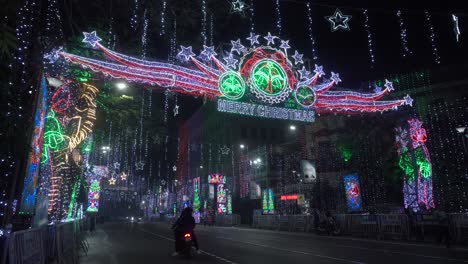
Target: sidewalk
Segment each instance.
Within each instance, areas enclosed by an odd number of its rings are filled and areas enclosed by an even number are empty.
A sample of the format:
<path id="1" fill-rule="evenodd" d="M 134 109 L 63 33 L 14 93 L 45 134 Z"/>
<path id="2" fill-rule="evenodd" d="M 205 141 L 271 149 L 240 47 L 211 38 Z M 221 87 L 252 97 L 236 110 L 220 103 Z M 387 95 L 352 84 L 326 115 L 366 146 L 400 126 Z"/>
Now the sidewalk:
<path id="1" fill-rule="evenodd" d="M 95 232 L 87 232 L 87 241 L 89 245 L 87 254 L 81 250 L 79 253 L 79 263 L 93 264 L 112 263 L 117 263 L 112 253 L 112 245 L 110 241 L 107 233 L 98 225 Z"/>

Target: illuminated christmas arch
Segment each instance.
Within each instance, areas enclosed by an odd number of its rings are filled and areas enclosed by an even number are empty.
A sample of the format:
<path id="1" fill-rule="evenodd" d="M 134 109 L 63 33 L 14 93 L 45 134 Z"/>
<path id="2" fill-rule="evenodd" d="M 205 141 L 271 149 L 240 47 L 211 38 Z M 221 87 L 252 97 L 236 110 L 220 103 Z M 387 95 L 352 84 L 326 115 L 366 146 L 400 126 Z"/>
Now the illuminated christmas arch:
<path id="1" fill-rule="evenodd" d="M 213 47 L 205 46 L 198 57 L 193 52 L 191 47 L 182 47 L 177 57 L 184 65 L 144 60 L 124 55 L 108 49 L 100 44 L 101 39 L 93 32 L 85 34 L 84 42 L 100 50 L 114 62 L 102 61 L 84 57 L 58 50 L 48 56 L 52 60 L 63 57 L 68 61 L 115 78 L 124 78 L 130 81 L 162 87 L 178 92 L 211 97 L 220 97 L 217 110 L 225 112 L 235 112 L 249 115 L 306 121 L 313 121 L 314 113 L 335 112 L 341 113 L 358 112 L 372 112 L 394 110 L 403 105 L 412 105 L 412 98 L 408 95 L 401 100 L 378 101 L 393 89 L 392 82 L 386 81 L 384 90 L 378 89 L 373 93 L 363 93 L 348 91 L 331 91 L 332 87 L 342 81 L 337 73 L 331 72 L 331 77 L 318 82 L 324 74 L 323 67 L 316 65 L 312 73 L 303 66 L 302 54 L 297 51 L 292 55 L 288 55 L 289 43 L 269 34 L 263 38 L 267 41 L 266 45 L 260 45 L 259 36 L 252 33 L 247 39 L 250 43 L 250 47 L 244 46 L 239 39 L 231 42 L 232 47 L 228 55 L 221 60 L 217 57 Z M 256 102 L 265 105 L 256 105 Z"/>

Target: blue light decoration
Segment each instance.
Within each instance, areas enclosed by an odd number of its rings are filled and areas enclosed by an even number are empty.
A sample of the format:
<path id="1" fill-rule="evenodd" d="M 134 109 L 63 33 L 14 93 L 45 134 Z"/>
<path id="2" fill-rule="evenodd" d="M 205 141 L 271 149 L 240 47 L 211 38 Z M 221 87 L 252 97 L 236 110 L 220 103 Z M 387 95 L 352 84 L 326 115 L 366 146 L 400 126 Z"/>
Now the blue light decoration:
<path id="1" fill-rule="evenodd" d="M 35 209 L 38 180 L 39 169 L 42 151 L 43 137 L 46 115 L 48 98 L 48 94 L 46 81 L 44 76 L 42 76 L 40 84 L 39 95 L 37 99 L 37 102 L 34 119 L 34 129 L 32 135 L 32 141 L 31 148 L 28 155 L 28 161 L 26 167 L 26 174 L 24 180 L 24 185 L 22 193 L 20 212 L 22 214 L 33 214 Z"/>
<path id="2" fill-rule="evenodd" d="M 348 210 L 349 211 L 353 212 L 354 211 L 360 211 L 362 202 L 361 197 L 361 190 L 359 180 L 356 174 L 350 174 L 352 175 L 348 175 L 344 176 L 344 184 L 347 202 Z"/>
<path id="3" fill-rule="evenodd" d="M 381 112 L 389 110 L 396 110 L 399 106 L 410 105 L 412 100 L 409 96 L 399 100 L 378 101 L 392 90 L 388 88 L 372 93 L 364 93 L 348 91 L 330 91 L 332 87 L 342 81 L 337 73 L 332 73 L 330 79 L 325 78 L 319 84 L 319 80 L 324 74 L 323 67 L 316 65 L 312 73 L 302 65 L 303 55 L 296 51 L 291 56 L 286 52 L 290 47 L 289 41 L 270 34 L 262 38 L 266 41 L 266 45 L 259 44 L 259 36 L 252 33 L 248 39 L 251 45 L 244 46 L 239 39 L 231 42 L 232 48 L 221 60 L 211 47 L 205 46 L 199 57 L 194 54 L 191 47 L 182 47 L 177 57 L 181 60 L 182 66 L 169 63 L 144 60 L 124 55 L 108 49 L 100 44 L 100 39 L 94 32 L 86 33 L 83 41 L 100 50 L 114 62 L 97 60 L 68 53 L 62 50 L 56 49 L 55 53 L 65 58 L 65 60 L 114 78 L 124 78 L 130 81 L 147 84 L 179 93 L 216 98 L 220 97 L 218 105 L 218 111 L 237 114 L 311 122 L 315 113 L 344 113 Z M 254 115 L 247 108 L 257 107 Z M 239 100 L 244 102 L 226 104 L 226 100 L 234 102 Z M 346 24 L 346 15 L 342 23 Z M 256 102 L 260 105 L 251 104 Z"/>

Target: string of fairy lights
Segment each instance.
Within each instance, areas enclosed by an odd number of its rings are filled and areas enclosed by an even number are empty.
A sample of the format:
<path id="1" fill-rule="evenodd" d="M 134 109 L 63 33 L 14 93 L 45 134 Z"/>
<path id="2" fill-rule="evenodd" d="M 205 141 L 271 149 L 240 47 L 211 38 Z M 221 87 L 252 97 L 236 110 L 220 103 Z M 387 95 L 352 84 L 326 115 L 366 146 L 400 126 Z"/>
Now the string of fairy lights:
<path id="1" fill-rule="evenodd" d="M 367 31 L 368 45 L 369 53 L 371 65 L 371 69 L 372 68 L 374 67 L 375 59 L 373 49 L 372 34 L 370 29 L 368 13 L 367 9 L 363 9 L 364 21 L 365 27 L 366 33 Z"/>

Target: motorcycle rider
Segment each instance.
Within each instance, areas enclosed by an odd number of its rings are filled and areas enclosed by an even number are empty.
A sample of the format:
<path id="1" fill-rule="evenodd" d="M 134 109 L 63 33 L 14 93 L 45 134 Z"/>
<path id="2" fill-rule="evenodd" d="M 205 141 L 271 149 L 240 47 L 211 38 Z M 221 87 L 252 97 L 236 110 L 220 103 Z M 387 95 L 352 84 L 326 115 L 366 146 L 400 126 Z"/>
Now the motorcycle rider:
<path id="1" fill-rule="evenodd" d="M 194 232 L 195 224 L 195 220 L 193 216 L 193 209 L 190 207 L 186 207 L 182 212 L 180 216 L 175 223 L 170 228 L 174 230 L 175 240 L 175 252 L 171 256 L 177 256 L 180 250 L 180 246 L 182 242 L 182 235 L 185 233 L 190 233 L 192 237 L 192 240 L 196 249 L 199 254 L 201 253 L 198 246 L 198 242 L 196 236 Z"/>

